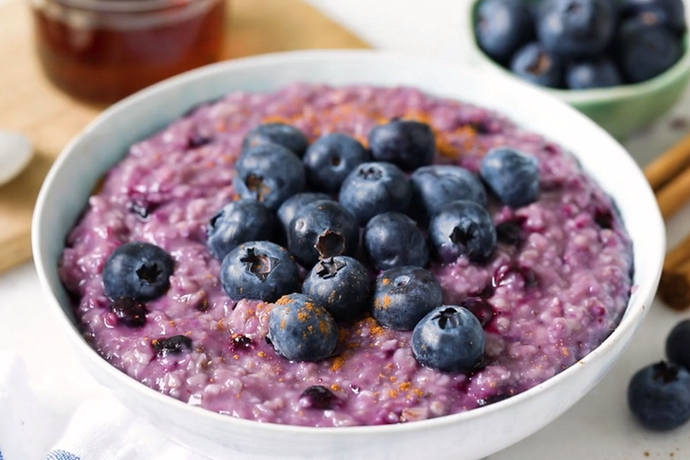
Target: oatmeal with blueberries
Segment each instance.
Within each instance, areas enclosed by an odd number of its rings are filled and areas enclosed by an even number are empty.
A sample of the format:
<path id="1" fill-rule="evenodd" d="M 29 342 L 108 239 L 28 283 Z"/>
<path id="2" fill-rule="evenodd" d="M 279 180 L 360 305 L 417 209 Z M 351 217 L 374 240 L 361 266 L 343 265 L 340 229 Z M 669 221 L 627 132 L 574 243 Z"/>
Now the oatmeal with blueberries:
<path id="1" fill-rule="evenodd" d="M 190 404 L 228 415 L 263 422 L 310 426 L 341 426 L 404 423 L 458 413 L 496 402 L 534 387 L 579 361 L 607 338 L 622 317 L 630 295 L 633 269 L 631 242 L 612 200 L 562 147 L 495 112 L 459 101 L 432 96 L 410 87 L 332 86 L 295 84 L 271 93 L 234 92 L 199 106 L 151 137 L 132 145 L 124 159 L 108 173 L 68 237 L 59 269 L 84 337 L 109 363 L 150 388 Z"/>

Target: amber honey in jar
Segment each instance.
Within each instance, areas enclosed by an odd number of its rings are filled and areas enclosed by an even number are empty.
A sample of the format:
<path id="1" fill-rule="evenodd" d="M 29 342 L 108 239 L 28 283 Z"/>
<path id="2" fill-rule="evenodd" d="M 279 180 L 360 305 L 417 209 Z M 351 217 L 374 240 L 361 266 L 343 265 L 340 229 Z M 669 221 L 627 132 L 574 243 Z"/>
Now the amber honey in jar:
<path id="1" fill-rule="evenodd" d="M 37 52 L 45 73 L 53 84 L 75 97 L 98 103 L 114 102 L 140 89 L 173 75 L 218 60 L 222 51 L 225 18 L 226 0 L 32 0 Z"/>

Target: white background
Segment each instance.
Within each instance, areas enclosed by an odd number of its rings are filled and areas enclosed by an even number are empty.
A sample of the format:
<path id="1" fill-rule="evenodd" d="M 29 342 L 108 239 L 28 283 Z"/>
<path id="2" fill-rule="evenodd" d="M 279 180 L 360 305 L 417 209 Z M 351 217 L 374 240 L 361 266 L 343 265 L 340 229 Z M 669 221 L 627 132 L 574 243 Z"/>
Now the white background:
<path id="1" fill-rule="evenodd" d="M 625 400 L 628 379 L 637 369 L 662 358 L 664 338 L 674 323 L 690 313 L 675 313 L 657 301 L 631 346 L 616 366 L 594 390 L 558 420 L 533 436 L 502 452 L 491 456 L 490 460 L 538 460 L 542 459 L 581 460 L 624 460 L 665 458 L 690 459 L 690 424 L 670 433 L 653 433 L 640 429 L 630 417 Z M 33 441 L 34 456 L 10 460 L 39 460 L 58 438 L 76 407 L 82 402 L 105 393 L 76 362 L 59 330 L 53 326 L 33 266 L 26 264 L 0 276 L 0 350 L 12 350 L 21 354 L 25 362 L 30 385 L 42 404 L 54 414 L 54 422 L 47 435 Z M 424 2 L 412 0 L 308 0 L 376 47 L 437 56 L 444 59 L 462 59 L 464 46 L 458 29 L 465 24 L 463 13 L 468 1 L 428 0 Z M 674 109 L 654 126 L 637 135 L 624 144 L 642 166 L 686 134 L 678 125 L 684 120 L 690 120 L 690 91 Z M 670 247 L 690 232 L 690 205 L 668 223 L 667 235 Z"/>

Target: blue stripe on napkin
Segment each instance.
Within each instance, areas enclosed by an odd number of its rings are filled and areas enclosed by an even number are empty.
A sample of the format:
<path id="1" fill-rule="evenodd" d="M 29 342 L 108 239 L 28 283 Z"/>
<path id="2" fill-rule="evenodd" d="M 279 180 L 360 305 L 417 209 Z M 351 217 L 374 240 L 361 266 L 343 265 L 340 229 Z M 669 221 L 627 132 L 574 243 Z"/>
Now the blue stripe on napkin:
<path id="1" fill-rule="evenodd" d="M 80 457 L 73 454 L 60 449 L 56 449 L 49 452 L 45 459 L 46 460 L 80 460 Z M 0 460 L 2 460 L 1 454 L 0 456 Z"/>
<path id="2" fill-rule="evenodd" d="M 0 460 L 3 460 L 3 456 L 1 450 L 0 451 Z"/>

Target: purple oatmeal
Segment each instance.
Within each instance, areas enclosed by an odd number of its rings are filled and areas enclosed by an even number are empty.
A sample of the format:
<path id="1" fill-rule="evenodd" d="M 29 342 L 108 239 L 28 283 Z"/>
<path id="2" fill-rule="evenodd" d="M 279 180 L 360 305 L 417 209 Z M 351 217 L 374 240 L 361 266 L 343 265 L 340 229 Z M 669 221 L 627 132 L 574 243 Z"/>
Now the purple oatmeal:
<path id="1" fill-rule="evenodd" d="M 626 307 L 631 289 L 632 245 L 610 198 L 582 171 L 574 157 L 540 135 L 527 132 L 500 114 L 457 101 L 432 97 L 412 88 L 344 87 L 298 84 L 267 94 L 237 92 L 199 107 L 153 136 L 132 146 L 127 156 L 106 175 L 102 189 L 92 196 L 82 217 L 70 234 L 60 263 L 60 278 L 74 297 L 74 310 L 86 340 L 111 364 L 147 386 L 192 405 L 236 417 L 265 422 L 311 426 L 371 425 L 415 421 L 466 411 L 522 392 L 565 370 L 598 346 L 616 327 Z M 262 122 L 281 121 L 301 129 L 311 142 L 330 132 L 350 133 L 364 144 L 372 127 L 397 117 L 427 122 L 436 134 L 437 151 L 434 162 L 456 164 L 478 173 L 483 155 L 492 147 L 507 145 L 539 158 L 540 192 L 537 202 L 514 210 L 490 196 L 488 208 L 497 228 L 498 244 L 490 259 L 484 264 L 471 263 L 465 256 L 450 264 L 431 263 L 429 267 L 443 287 L 444 303 L 468 305 L 484 326 L 486 346 L 482 365 L 469 374 L 443 372 L 423 367 L 416 361 L 410 346 L 412 332 L 384 329 L 370 316 L 342 327 L 335 355 L 319 362 L 292 362 L 279 356 L 266 338 L 271 303 L 227 297 L 219 279 L 220 264 L 205 244 L 208 221 L 225 205 L 236 198 L 233 180 L 245 133 Z M 103 272 L 105 262 L 115 249 L 130 241 L 150 242 L 166 250 L 175 263 L 166 295 L 144 303 L 115 304 L 104 293 Z M 130 328 L 117 319 L 129 315 L 141 322 Z M 163 345 L 175 337 L 176 352 L 162 353 Z"/>

